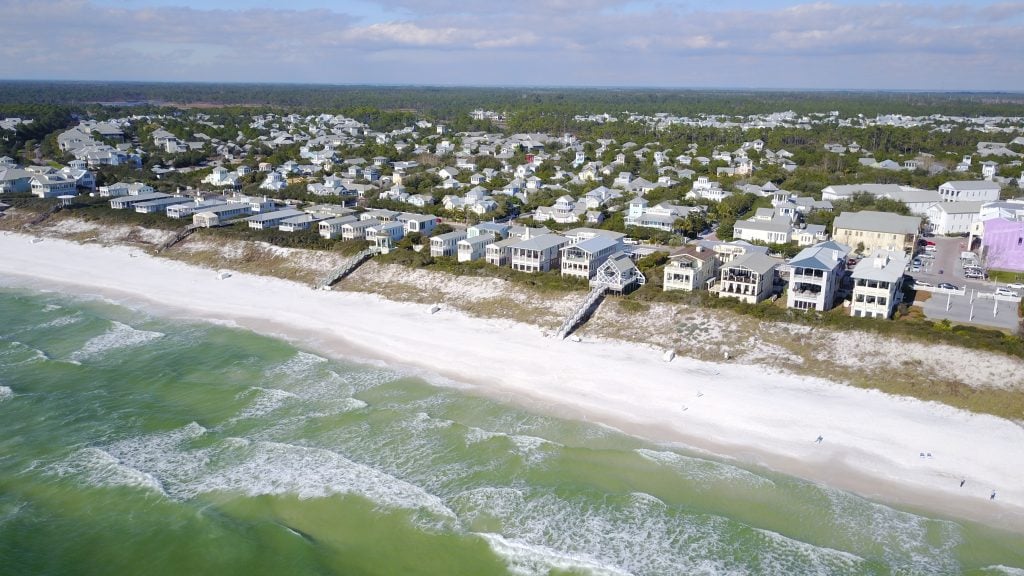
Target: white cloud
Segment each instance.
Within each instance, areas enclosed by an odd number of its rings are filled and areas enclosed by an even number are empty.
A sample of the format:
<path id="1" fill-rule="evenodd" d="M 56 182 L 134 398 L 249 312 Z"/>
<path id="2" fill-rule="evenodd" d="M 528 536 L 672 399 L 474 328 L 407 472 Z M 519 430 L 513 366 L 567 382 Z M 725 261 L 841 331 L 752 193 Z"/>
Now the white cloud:
<path id="1" fill-rule="evenodd" d="M 4 43 L 0 43 L 0 77 L 43 78 L 244 81 L 557 84 L 634 85 L 996 89 L 1024 90 L 1024 2 L 934 4 L 813 2 L 778 10 L 748 9 L 696 10 L 675 4 L 634 3 L 623 0 L 522 0 L 518 2 L 467 2 L 463 0 L 378 0 L 377 4 L 397 17 L 371 21 L 329 10 L 198 10 L 187 8 L 133 8 L 129 2 L 112 8 L 82 0 L 3 0 Z"/>

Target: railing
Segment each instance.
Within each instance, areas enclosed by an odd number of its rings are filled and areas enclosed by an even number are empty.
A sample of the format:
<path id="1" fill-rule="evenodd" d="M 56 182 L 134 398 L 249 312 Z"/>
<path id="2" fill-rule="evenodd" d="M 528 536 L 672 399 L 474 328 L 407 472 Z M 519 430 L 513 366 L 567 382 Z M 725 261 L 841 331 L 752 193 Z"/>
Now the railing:
<path id="1" fill-rule="evenodd" d="M 158 253 L 170 248 L 195 232 L 200 226 L 193 224 L 188 224 L 173 237 L 169 240 L 163 243 L 157 250 Z"/>
<path id="2" fill-rule="evenodd" d="M 316 282 L 314 288 L 321 290 L 328 288 L 348 275 L 378 252 L 374 246 L 363 250 L 348 260 L 345 264 L 340 267 L 335 269 L 325 276 Z"/>
<path id="3" fill-rule="evenodd" d="M 586 298 L 569 316 L 562 324 L 557 333 L 558 339 L 564 339 L 576 328 L 581 325 L 594 306 L 602 299 L 608 289 L 603 286 L 599 286 L 592 289 L 588 294 Z"/>
<path id="4" fill-rule="evenodd" d="M 25 227 L 33 226 L 41 223 L 46 220 L 54 214 L 60 211 L 64 206 L 59 203 L 51 207 L 46 211 L 25 224 Z"/>

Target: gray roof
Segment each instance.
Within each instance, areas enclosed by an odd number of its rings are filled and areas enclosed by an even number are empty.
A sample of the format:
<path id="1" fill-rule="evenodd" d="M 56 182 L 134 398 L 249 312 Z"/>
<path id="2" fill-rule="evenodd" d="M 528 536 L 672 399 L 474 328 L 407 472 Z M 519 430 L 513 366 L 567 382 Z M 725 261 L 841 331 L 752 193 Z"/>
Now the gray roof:
<path id="1" fill-rule="evenodd" d="M 881 250 L 877 250 L 870 256 L 861 260 L 854 269 L 852 277 L 856 279 L 862 279 L 886 282 L 897 282 L 903 275 L 909 258 L 904 253 Z"/>
<path id="2" fill-rule="evenodd" d="M 751 221 L 747 220 L 735 222 L 734 228 L 738 228 L 748 230 L 766 231 L 775 232 L 788 232 L 791 228 L 791 221 L 789 217 L 785 216 L 778 216 L 769 221 Z"/>
<path id="3" fill-rule="evenodd" d="M 629 255 L 624 252 L 617 252 L 608 257 L 604 266 L 614 266 L 620 273 L 624 273 L 632 269 L 636 269 L 637 267 L 629 256 Z"/>
<path id="4" fill-rule="evenodd" d="M 937 190 L 902 190 L 901 191 L 886 194 L 889 198 L 909 204 L 915 203 L 941 202 L 941 197 Z"/>
<path id="5" fill-rule="evenodd" d="M 567 243 L 568 239 L 562 236 L 554 234 L 544 234 L 516 243 L 513 247 L 517 249 L 536 250 L 544 250 L 560 246 Z"/>
<path id="6" fill-rule="evenodd" d="M 606 237 L 608 236 L 596 236 L 591 238 L 581 241 L 571 246 L 566 246 L 562 248 L 564 250 L 570 248 L 577 248 L 581 250 L 592 254 L 616 245 L 619 243 L 617 239 Z"/>
<path id="7" fill-rule="evenodd" d="M 796 267 L 823 270 L 831 270 L 843 264 L 846 256 L 850 251 L 849 247 L 832 241 L 828 241 L 802 249 L 789 263 L 791 267 Z"/>
<path id="8" fill-rule="evenodd" d="M 945 186 L 949 186 L 961 190 L 983 190 L 1000 189 L 1000 185 L 996 183 L 988 181 L 948 181 L 942 185 Z"/>
<path id="9" fill-rule="evenodd" d="M 845 229 L 904 234 L 916 234 L 919 230 L 921 223 L 921 218 L 912 216 L 904 216 L 892 213 L 871 211 L 863 211 L 859 212 L 843 212 L 834 219 L 834 230 Z"/>
<path id="10" fill-rule="evenodd" d="M 902 192 L 902 188 L 896 184 L 861 183 L 863 184 L 837 185 L 830 185 L 821 191 L 830 190 L 835 194 L 841 196 L 848 196 L 860 193 L 868 193 L 874 195 L 885 195 L 898 193 Z"/>
<path id="11" fill-rule="evenodd" d="M 934 206 L 949 214 L 979 214 L 982 205 L 986 204 L 986 201 L 962 201 L 960 202 L 937 202 Z"/>
<path id="12" fill-rule="evenodd" d="M 745 268 L 759 274 L 764 275 L 770 272 L 782 262 L 778 259 L 759 253 L 752 253 L 748 252 L 729 263 L 723 266 L 723 268 Z"/>
<path id="13" fill-rule="evenodd" d="M 304 215 L 305 213 L 299 210 L 289 209 L 284 209 L 255 215 L 247 218 L 247 222 L 264 222 L 268 221 L 281 220 L 286 218 L 290 218 L 295 216 Z"/>
<path id="14" fill-rule="evenodd" d="M 465 244 L 471 246 L 479 244 L 485 246 L 494 242 L 496 236 L 492 233 L 485 233 L 469 238 L 464 238 L 459 241 L 460 246 Z"/>

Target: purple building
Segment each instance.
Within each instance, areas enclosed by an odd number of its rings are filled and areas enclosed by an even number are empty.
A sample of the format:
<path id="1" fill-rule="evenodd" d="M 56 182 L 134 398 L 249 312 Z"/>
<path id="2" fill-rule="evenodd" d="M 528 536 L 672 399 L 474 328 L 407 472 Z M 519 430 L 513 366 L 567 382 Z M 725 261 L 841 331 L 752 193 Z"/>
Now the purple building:
<path id="1" fill-rule="evenodd" d="M 982 253 L 985 257 L 987 267 L 991 269 L 1005 270 L 1017 272 L 1024 272 L 1024 221 L 1013 221 L 1002 218 L 995 218 L 983 222 L 984 232 L 982 243 Z"/>

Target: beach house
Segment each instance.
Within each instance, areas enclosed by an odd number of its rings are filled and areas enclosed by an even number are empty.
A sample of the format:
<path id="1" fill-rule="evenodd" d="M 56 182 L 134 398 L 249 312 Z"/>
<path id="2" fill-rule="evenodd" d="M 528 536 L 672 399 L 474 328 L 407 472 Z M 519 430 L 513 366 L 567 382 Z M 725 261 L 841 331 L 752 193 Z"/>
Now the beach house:
<path id="1" fill-rule="evenodd" d="M 335 217 L 320 221 L 318 226 L 320 236 L 326 239 L 336 239 L 342 237 L 342 229 L 345 224 L 358 221 L 356 216 L 347 216 Z"/>
<path id="2" fill-rule="evenodd" d="M 861 260 L 854 269 L 852 275 L 854 285 L 849 313 L 855 317 L 882 318 L 891 318 L 902 297 L 902 290 L 904 274 L 909 258 L 903 251 L 876 250 L 868 257 Z"/>
<path id="3" fill-rule="evenodd" d="M 249 228 L 257 230 L 265 230 L 277 228 L 284 220 L 305 214 L 304 212 L 294 209 L 283 209 L 275 211 L 258 214 L 246 218 Z"/>
<path id="4" fill-rule="evenodd" d="M 710 290 L 720 297 L 732 297 L 751 304 L 755 304 L 770 297 L 774 292 L 774 281 L 777 269 L 783 261 L 758 252 L 748 252 L 721 266 L 717 282 L 711 285 Z"/>
<path id="5" fill-rule="evenodd" d="M 192 217 L 193 225 L 207 228 L 219 226 L 233 219 L 247 216 L 252 214 L 252 208 L 250 203 L 242 203 L 233 202 L 209 208 L 204 208 L 194 213 Z"/>
<path id="6" fill-rule="evenodd" d="M 594 277 L 599 267 L 614 253 L 622 250 L 623 244 L 622 239 L 600 235 L 563 246 L 560 250 L 560 268 L 562 276 L 575 276 L 587 279 Z"/>
<path id="7" fill-rule="evenodd" d="M 788 262 L 790 269 L 787 296 L 787 307 L 800 310 L 828 311 L 833 307 L 844 276 L 846 272 L 846 260 L 851 248 L 832 241 L 828 241 L 804 249 Z"/>
<path id="8" fill-rule="evenodd" d="M 494 242 L 496 237 L 493 233 L 484 233 L 462 239 L 457 244 L 457 256 L 459 262 L 475 261 L 484 257 L 486 253 L 486 247 Z"/>
<path id="9" fill-rule="evenodd" d="M 700 244 L 693 246 L 687 246 L 671 254 L 664 270 L 663 291 L 678 290 L 690 291 L 707 289 L 709 284 L 718 274 L 720 262 L 714 251 Z"/>
<path id="10" fill-rule="evenodd" d="M 569 242 L 565 237 L 554 234 L 545 234 L 520 241 L 510 246 L 510 264 L 514 270 L 531 273 L 548 271 L 559 267 L 560 261 L 560 249 Z"/>
<path id="11" fill-rule="evenodd" d="M 458 230 L 438 235 L 430 238 L 430 255 L 435 258 L 440 257 L 452 257 L 457 255 L 458 251 L 458 243 L 467 238 L 467 233 L 463 230 Z"/>

